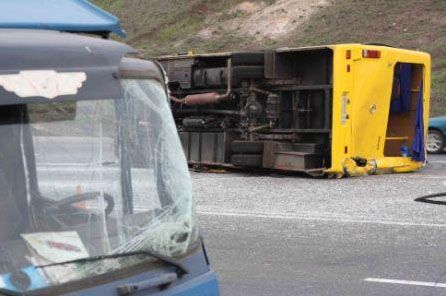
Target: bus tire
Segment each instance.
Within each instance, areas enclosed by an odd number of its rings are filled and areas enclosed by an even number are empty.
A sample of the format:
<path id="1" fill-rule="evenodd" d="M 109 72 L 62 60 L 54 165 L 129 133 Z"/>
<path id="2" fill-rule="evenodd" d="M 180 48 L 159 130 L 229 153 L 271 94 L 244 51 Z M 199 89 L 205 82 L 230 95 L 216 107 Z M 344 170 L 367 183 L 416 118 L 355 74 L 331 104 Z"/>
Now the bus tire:
<path id="1" fill-rule="evenodd" d="M 242 81 L 254 79 L 263 79 L 264 77 L 264 67 L 262 66 L 236 66 L 232 68 L 232 80 L 234 85 L 239 85 Z"/>
<path id="2" fill-rule="evenodd" d="M 242 65 L 258 65 L 263 66 L 264 64 L 264 53 L 258 52 L 239 52 L 237 53 L 233 53 L 231 56 L 231 61 L 233 66 Z"/>

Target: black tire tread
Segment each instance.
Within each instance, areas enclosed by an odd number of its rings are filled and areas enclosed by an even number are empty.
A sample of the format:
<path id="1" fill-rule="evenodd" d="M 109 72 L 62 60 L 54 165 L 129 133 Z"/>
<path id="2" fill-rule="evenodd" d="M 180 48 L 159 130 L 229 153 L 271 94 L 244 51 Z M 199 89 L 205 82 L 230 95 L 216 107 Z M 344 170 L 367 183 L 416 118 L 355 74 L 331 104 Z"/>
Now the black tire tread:
<path id="1" fill-rule="evenodd" d="M 263 66 L 264 64 L 264 53 L 262 52 L 236 52 L 231 55 L 231 59 L 232 63 L 233 66 L 242 65 L 256 65 Z"/>
<path id="2" fill-rule="evenodd" d="M 238 85 L 243 81 L 245 80 L 258 79 L 263 79 L 264 77 L 264 67 L 262 66 L 236 66 L 232 68 L 232 78 L 233 84 Z"/>

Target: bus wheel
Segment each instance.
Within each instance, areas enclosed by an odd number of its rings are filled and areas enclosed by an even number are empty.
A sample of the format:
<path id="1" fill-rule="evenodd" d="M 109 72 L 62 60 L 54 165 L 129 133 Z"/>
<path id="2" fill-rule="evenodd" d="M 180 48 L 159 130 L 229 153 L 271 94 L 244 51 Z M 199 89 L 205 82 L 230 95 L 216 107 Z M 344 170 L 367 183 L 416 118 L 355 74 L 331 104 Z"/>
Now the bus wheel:
<path id="1" fill-rule="evenodd" d="M 429 130 L 428 135 L 426 146 L 428 152 L 431 153 L 436 154 L 440 153 L 444 150 L 445 146 L 445 139 L 442 133 L 436 130 Z"/>

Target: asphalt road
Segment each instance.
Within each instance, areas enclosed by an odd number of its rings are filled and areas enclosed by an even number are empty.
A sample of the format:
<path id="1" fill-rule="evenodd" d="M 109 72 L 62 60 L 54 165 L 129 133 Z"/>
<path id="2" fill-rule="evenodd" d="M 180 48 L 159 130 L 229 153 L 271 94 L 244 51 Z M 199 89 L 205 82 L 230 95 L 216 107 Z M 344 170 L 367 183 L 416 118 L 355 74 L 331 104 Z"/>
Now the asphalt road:
<path id="1" fill-rule="evenodd" d="M 417 295 L 446 295 L 446 206 L 425 204 L 414 202 L 415 198 L 425 194 L 446 191 L 446 155 L 431 156 L 429 166 L 419 173 L 374 176 L 336 180 L 314 179 L 301 177 L 235 173 L 192 173 L 200 225 L 206 241 L 213 268 L 219 273 L 222 296 L 251 295 L 356 295 Z"/>

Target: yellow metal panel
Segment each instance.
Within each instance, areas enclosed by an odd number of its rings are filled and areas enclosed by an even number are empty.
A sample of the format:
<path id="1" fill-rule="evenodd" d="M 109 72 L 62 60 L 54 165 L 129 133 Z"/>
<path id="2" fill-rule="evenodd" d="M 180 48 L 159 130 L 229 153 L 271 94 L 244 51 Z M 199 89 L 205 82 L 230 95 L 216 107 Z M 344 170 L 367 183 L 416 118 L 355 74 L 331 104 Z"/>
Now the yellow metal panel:
<path id="1" fill-rule="evenodd" d="M 348 160 L 352 158 L 364 158 L 377 167 L 372 171 L 381 171 L 403 172 L 416 170 L 424 165 L 405 157 L 384 157 L 384 151 L 393 81 L 394 70 L 396 63 L 411 63 L 424 65 L 424 94 L 423 98 L 424 106 L 425 133 L 427 134 L 429 115 L 430 85 L 430 72 L 431 64 L 429 55 L 425 53 L 381 46 L 370 46 L 358 44 L 346 44 L 342 45 L 329 46 L 333 49 L 333 91 L 332 146 L 332 167 L 325 172 L 339 175 L 351 171 L 368 173 L 373 170 L 355 167 L 354 162 Z M 378 50 L 382 53 L 379 59 L 362 58 L 363 49 Z M 351 58 L 347 58 L 347 50 L 351 50 Z"/>
<path id="2" fill-rule="evenodd" d="M 343 163 L 345 159 L 349 157 L 350 153 L 351 129 L 351 100 L 353 92 L 353 76 L 351 72 L 347 72 L 347 64 L 351 63 L 351 58 L 348 62 L 346 59 L 346 51 L 353 48 L 348 46 L 333 46 L 333 90 L 332 143 L 332 167 L 326 172 L 331 173 L 343 173 Z"/>

